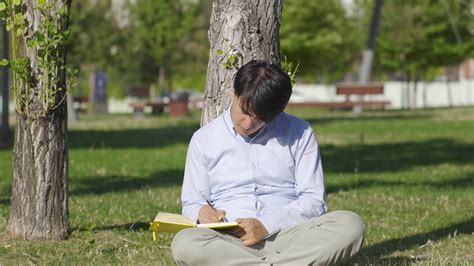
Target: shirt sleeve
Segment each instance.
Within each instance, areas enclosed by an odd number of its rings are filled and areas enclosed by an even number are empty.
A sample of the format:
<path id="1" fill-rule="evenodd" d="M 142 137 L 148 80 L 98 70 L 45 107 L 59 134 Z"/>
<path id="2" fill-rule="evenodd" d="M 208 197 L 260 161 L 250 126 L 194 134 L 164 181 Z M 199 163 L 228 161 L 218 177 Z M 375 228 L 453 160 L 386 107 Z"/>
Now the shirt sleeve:
<path id="1" fill-rule="evenodd" d="M 182 201 L 182 214 L 195 222 L 198 220 L 198 213 L 202 206 L 206 204 L 206 199 L 210 198 L 210 189 L 207 172 L 207 162 L 203 152 L 202 146 L 198 136 L 194 134 L 189 144 L 185 166 L 184 178 L 181 197 Z"/>
<path id="2" fill-rule="evenodd" d="M 327 211 L 323 172 L 319 150 L 316 138 L 311 127 L 308 124 L 303 135 L 297 143 L 295 155 L 295 187 L 297 199 L 282 208 L 281 212 L 271 215 L 259 217 L 259 219 L 267 230 L 270 236 L 284 229 L 298 224 L 311 218 L 320 216 Z"/>

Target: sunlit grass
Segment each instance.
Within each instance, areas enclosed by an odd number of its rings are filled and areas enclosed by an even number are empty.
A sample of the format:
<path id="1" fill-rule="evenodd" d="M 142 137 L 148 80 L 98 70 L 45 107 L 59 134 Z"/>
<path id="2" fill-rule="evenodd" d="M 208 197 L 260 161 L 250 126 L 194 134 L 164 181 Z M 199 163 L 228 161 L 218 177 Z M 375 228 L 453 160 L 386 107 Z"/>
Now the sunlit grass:
<path id="1" fill-rule="evenodd" d="M 289 111 L 310 121 L 317 135 L 322 155 L 330 210 L 343 209 L 352 210 L 360 214 L 366 222 L 367 232 L 364 248 L 352 262 L 362 264 L 465 264 L 474 263 L 474 234 L 474 133 L 474 108 L 457 108 L 408 111 L 367 111 L 358 116 L 348 112 L 329 112 L 320 110 L 302 109 Z M 180 190 L 187 145 L 192 134 L 199 126 L 199 113 L 194 113 L 189 118 L 172 119 L 165 116 L 151 116 L 135 119 L 130 115 L 82 115 L 79 122 L 70 124 L 69 144 L 70 220 L 72 231 L 70 239 L 62 242 L 9 240 L 4 236 L 0 236 L 0 264 L 173 264 L 169 248 L 172 234 L 162 234 L 157 242 L 152 241 L 147 225 L 158 211 L 180 212 Z M 11 146 L 9 150 L 0 150 L 0 235 L 4 235 L 10 206 L 11 184 Z"/>

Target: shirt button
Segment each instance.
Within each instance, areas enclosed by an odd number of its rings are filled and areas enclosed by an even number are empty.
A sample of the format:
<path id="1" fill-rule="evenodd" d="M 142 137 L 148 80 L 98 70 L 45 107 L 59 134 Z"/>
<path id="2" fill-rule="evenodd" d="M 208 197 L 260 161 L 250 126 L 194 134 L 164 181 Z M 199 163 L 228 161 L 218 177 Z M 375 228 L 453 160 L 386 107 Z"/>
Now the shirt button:
<path id="1" fill-rule="evenodd" d="M 258 187 L 256 187 L 254 188 L 255 192 L 258 192 Z"/>

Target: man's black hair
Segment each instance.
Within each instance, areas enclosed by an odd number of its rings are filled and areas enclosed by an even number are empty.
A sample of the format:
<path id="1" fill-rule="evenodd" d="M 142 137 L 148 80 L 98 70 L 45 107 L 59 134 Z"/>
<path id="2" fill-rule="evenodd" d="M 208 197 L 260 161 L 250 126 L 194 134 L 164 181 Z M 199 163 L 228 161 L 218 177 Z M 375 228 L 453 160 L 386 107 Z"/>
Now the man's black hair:
<path id="1" fill-rule="evenodd" d="M 270 122 L 280 113 L 284 110 L 288 102 L 292 92 L 292 84 L 289 75 L 282 70 L 279 66 L 260 60 L 255 60 L 249 62 L 239 69 L 234 80 L 234 92 L 240 102 L 240 107 L 245 114 L 252 115 L 265 122 Z"/>

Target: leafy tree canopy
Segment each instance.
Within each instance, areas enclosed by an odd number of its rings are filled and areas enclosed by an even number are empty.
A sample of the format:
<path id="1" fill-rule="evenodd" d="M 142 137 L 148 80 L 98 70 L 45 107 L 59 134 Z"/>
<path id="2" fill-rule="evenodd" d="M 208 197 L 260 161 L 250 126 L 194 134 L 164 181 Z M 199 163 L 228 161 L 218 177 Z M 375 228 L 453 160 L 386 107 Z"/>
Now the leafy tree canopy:
<path id="1" fill-rule="evenodd" d="M 473 51 L 474 43 L 472 23 L 473 15 L 466 1 L 448 0 L 432 0 L 428 1 L 385 1 L 382 12 L 382 16 L 376 51 L 378 65 L 387 71 L 402 71 L 408 73 L 408 78 L 413 79 L 428 72 L 433 68 L 461 63 Z"/>
<path id="2" fill-rule="evenodd" d="M 138 65 L 138 69 L 141 76 L 141 81 L 147 83 L 153 83 L 157 81 L 159 67 L 163 66 L 169 71 L 172 65 L 176 63 L 175 59 L 182 50 L 179 46 L 181 42 L 190 31 L 197 16 L 198 6 L 195 1 L 179 0 L 161 0 L 159 1 L 138 1 L 134 4 L 130 6 L 132 17 L 131 24 L 133 40 L 129 43 L 131 46 L 132 55 Z"/>
<path id="3" fill-rule="evenodd" d="M 350 69 L 354 51 L 359 47 L 357 40 L 358 36 L 355 30 L 355 25 L 352 20 L 347 14 L 340 1 L 315 1 L 293 0 L 284 3 L 280 33 L 282 54 L 288 57 L 291 62 L 300 62 L 300 74 L 311 74 L 318 73 L 324 76 L 326 82 L 331 82 L 340 78 L 344 73 Z"/>

